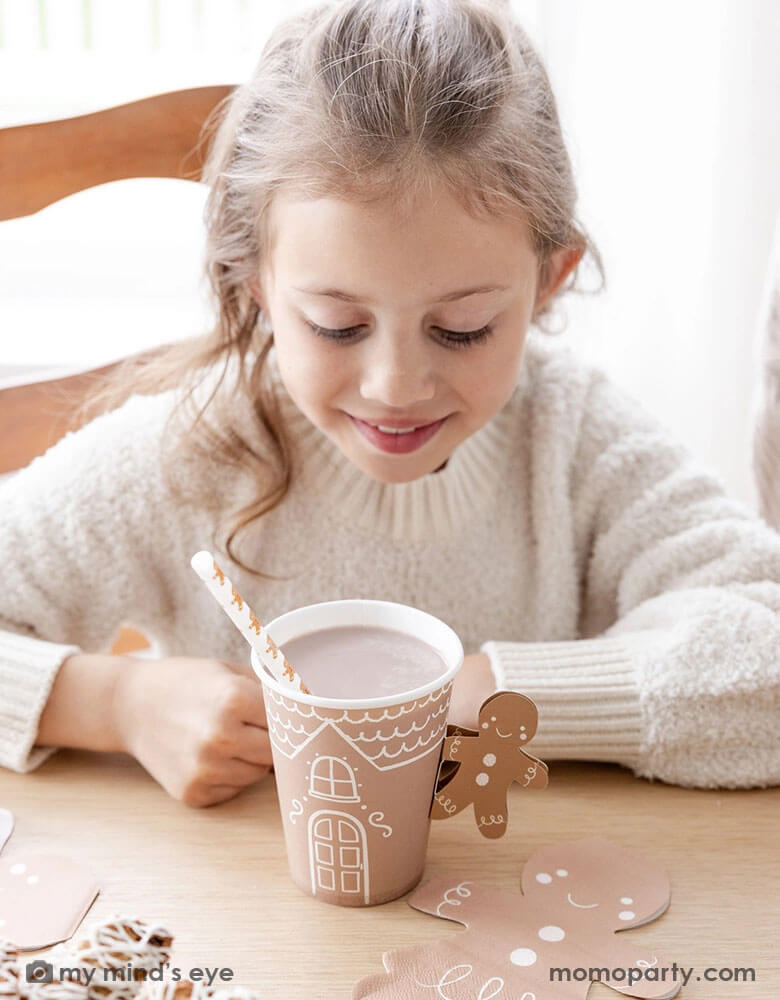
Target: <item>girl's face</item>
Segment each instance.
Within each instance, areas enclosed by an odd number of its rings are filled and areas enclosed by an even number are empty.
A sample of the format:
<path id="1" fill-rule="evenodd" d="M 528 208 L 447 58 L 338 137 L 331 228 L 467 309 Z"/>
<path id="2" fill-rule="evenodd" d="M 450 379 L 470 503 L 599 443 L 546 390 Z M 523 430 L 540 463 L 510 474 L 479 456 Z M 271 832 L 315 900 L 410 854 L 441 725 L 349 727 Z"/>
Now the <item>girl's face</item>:
<path id="1" fill-rule="evenodd" d="M 516 221 L 474 219 L 441 187 L 433 198 L 420 201 L 412 212 L 402 217 L 392 203 L 368 208 L 336 199 L 298 200 L 278 196 L 271 209 L 272 252 L 254 293 L 272 327 L 281 377 L 296 406 L 363 472 L 381 482 L 409 482 L 441 468 L 457 446 L 491 419 L 508 401 L 518 380 L 526 334 L 537 296 L 537 262 L 524 227 Z M 580 257 L 568 251 L 552 269 L 547 295 L 552 293 Z M 365 424 L 404 427 L 438 424 L 432 431 L 395 436 L 374 431 Z"/>

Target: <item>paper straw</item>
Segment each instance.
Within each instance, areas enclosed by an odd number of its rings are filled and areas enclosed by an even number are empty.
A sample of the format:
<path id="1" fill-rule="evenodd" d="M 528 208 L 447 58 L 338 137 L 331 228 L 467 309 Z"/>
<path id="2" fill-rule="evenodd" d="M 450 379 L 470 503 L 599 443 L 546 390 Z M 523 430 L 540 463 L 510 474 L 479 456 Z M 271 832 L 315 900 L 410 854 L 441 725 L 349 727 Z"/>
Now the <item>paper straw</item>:
<path id="1" fill-rule="evenodd" d="M 191 559 L 192 567 L 259 657 L 261 661 L 277 680 L 295 687 L 307 694 L 311 693 L 271 638 L 252 610 L 237 591 L 210 553 L 204 550 L 197 553 Z"/>

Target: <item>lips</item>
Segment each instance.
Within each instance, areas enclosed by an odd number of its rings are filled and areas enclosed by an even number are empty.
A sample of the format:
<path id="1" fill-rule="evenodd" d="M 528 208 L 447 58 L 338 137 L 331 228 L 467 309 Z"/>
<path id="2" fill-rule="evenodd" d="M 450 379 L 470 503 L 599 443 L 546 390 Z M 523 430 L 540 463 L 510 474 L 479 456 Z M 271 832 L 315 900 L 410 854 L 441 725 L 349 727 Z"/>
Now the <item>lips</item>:
<path id="1" fill-rule="evenodd" d="M 400 420 L 392 418 L 383 418 L 373 419 L 359 418 L 355 416 L 355 419 L 360 420 L 384 431 L 399 432 L 405 432 L 431 425 L 434 421 L 430 421 L 424 417 L 413 419 Z"/>
<path id="2" fill-rule="evenodd" d="M 418 426 L 415 430 L 402 433 L 385 432 L 367 422 L 355 417 L 350 414 L 350 419 L 362 435 L 371 443 L 386 453 L 397 454 L 405 454 L 418 449 L 434 436 L 445 421 L 447 417 L 430 424 Z"/>

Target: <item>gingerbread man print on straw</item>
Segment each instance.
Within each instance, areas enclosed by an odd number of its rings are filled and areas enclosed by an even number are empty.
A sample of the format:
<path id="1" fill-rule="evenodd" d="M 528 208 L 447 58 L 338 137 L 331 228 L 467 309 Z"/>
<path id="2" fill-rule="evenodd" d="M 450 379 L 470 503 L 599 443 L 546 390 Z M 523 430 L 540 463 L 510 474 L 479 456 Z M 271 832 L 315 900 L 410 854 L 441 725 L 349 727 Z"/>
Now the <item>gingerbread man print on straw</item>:
<path id="1" fill-rule="evenodd" d="M 281 652 L 249 606 L 236 589 L 212 556 L 210 552 L 204 550 L 195 554 L 191 560 L 192 567 L 259 657 L 261 661 L 277 680 L 288 683 L 306 694 L 311 693 L 286 658 Z"/>

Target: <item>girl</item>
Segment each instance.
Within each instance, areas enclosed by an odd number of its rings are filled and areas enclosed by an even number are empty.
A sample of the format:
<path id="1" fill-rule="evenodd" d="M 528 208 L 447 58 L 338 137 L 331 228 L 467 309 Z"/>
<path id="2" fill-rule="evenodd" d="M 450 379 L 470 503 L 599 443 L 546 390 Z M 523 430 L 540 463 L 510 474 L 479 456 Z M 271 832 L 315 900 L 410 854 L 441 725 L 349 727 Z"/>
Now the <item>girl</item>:
<path id="1" fill-rule="evenodd" d="M 3 486 L 1 500 L 0 764 L 28 772 L 62 746 L 129 752 L 173 795 L 194 806 L 224 801 L 267 774 L 270 750 L 260 687 L 248 667 L 245 643 L 189 569 L 190 555 L 208 545 L 265 622 L 295 606 L 356 595 L 416 605 L 444 619 L 460 634 L 467 656 L 453 695 L 452 721 L 473 726 L 480 702 L 498 686 L 519 690 L 536 700 L 541 718 L 533 749 L 542 757 L 619 762 L 642 776 L 692 786 L 760 786 L 780 780 L 780 538 L 747 508 L 724 497 L 720 485 L 602 375 L 545 344 L 546 319 L 589 253 L 604 277 L 598 252 L 574 217 L 576 192 L 546 71 L 522 30 L 499 0 L 344 0 L 315 7 L 276 28 L 254 74 L 225 107 L 209 160 L 208 271 L 220 314 L 210 336 L 167 349 L 141 371 L 121 374 L 124 403 L 66 438 Z M 157 660 L 104 655 L 122 621 L 143 631 L 154 643 Z"/>

